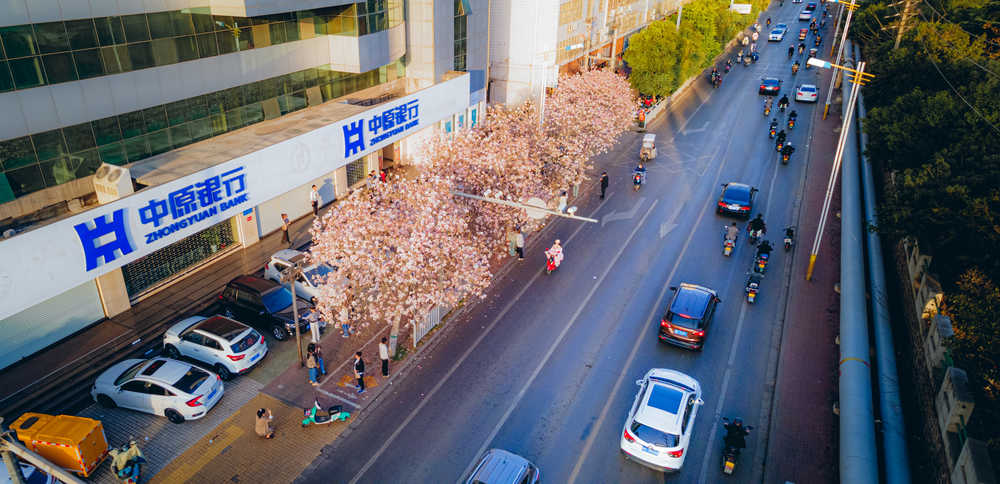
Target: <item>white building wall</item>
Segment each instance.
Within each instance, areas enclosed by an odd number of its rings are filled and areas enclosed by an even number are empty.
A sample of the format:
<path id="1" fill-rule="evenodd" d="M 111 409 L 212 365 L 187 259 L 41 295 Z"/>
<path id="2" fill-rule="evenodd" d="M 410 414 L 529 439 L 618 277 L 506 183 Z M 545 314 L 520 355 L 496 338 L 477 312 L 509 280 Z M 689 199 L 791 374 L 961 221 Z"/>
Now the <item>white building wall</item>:
<path id="1" fill-rule="evenodd" d="M 493 81 L 491 101 L 515 105 L 530 98 L 538 98 L 545 85 L 553 86 L 557 78 L 558 68 L 555 63 L 558 32 L 559 0 L 509 0 L 496 2 L 494 6 L 491 39 L 491 56 L 493 65 L 490 76 Z"/>

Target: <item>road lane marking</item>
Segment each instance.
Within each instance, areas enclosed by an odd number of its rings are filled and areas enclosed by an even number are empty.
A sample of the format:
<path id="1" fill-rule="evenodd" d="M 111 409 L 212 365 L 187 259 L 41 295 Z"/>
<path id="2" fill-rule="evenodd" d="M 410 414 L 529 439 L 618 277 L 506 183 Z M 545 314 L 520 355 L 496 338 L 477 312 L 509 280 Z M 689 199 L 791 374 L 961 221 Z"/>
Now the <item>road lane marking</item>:
<path id="1" fill-rule="evenodd" d="M 606 277 L 615 266 L 635 235 L 642 226 L 657 204 L 659 200 L 654 200 L 638 223 L 633 229 L 628 238 L 621 245 L 609 264 L 597 280 L 563 329 L 550 347 L 541 361 L 535 368 L 528 380 L 523 386 L 503 416 L 497 423 L 492 431 L 474 455 L 474 458 L 460 475 L 460 479 L 469 474 L 479 458 L 496 436 L 542 370 L 546 367 L 549 360 L 559 346 L 566 335 L 572 327 Z"/>
<path id="2" fill-rule="evenodd" d="M 639 197 L 638 201 L 627 211 L 618 212 L 613 210 L 608 214 L 601 218 L 601 226 L 604 227 L 606 223 L 618 220 L 629 220 L 634 218 L 638 210 L 647 198 L 644 197 Z"/>
<path id="3" fill-rule="evenodd" d="M 447 381 L 451 376 L 474 351 L 478 346 L 522 296 L 540 276 L 543 273 L 539 270 L 524 286 L 504 307 L 491 323 L 486 327 L 442 378 L 438 382 L 424 397 L 410 413 L 356 474 L 351 480 L 349 484 L 356 484 L 367 471 L 395 440 L 398 436 Z M 563 244 L 564 247 L 569 245 L 570 241 L 581 231 L 585 224 L 579 224 L 578 228 L 570 235 Z M 590 215 L 596 215 L 612 197 L 613 191 L 598 206 Z M 650 211 L 656 205 L 656 201 L 650 206 Z"/>

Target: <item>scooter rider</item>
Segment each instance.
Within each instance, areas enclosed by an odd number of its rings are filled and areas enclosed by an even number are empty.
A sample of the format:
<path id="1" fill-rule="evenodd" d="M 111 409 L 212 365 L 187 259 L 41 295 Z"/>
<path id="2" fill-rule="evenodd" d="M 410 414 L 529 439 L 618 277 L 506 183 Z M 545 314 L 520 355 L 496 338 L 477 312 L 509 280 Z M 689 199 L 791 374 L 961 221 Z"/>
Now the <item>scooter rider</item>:
<path id="1" fill-rule="evenodd" d="M 793 46 L 789 46 L 788 51 L 788 56 L 790 59 L 793 55 L 795 50 Z"/>
<path id="2" fill-rule="evenodd" d="M 735 221 L 730 226 L 726 227 L 726 232 L 723 240 L 729 240 L 734 242 L 737 240 L 740 230 Z"/>
<path id="3" fill-rule="evenodd" d="M 747 228 L 748 232 L 752 233 L 756 231 L 760 231 L 761 235 L 766 233 L 766 226 L 762 216 L 759 212 L 756 217 L 749 222 Z"/>
<path id="4" fill-rule="evenodd" d="M 727 432 L 724 438 L 725 445 L 736 450 L 737 454 L 742 449 L 746 447 L 745 437 L 750 434 L 750 430 L 743 426 L 742 420 L 737 418 L 732 422 L 723 424 Z"/>
<path id="5" fill-rule="evenodd" d="M 777 133 L 776 142 L 778 144 L 784 144 L 785 140 L 786 140 L 787 136 L 784 130 L 782 129 Z"/>
<path id="6" fill-rule="evenodd" d="M 562 248 L 560 244 L 560 240 L 556 239 L 552 247 L 546 250 L 545 254 L 548 259 L 552 259 L 555 266 L 558 268 L 561 263 L 563 259 L 563 252 Z"/>
<path id="7" fill-rule="evenodd" d="M 788 107 L 789 103 L 789 99 L 788 99 L 787 95 L 783 95 L 781 99 L 779 100 L 778 104 L 780 109 L 784 109 Z"/>
<path id="8" fill-rule="evenodd" d="M 757 252 L 756 257 L 759 258 L 763 255 L 769 255 L 773 248 L 768 240 L 762 240 L 757 247 Z"/>
<path id="9" fill-rule="evenodd" d="M 798 45 L 798 54 L 801 55 L 804 51 L 805 47 L 805 43 L 804 42 L 800 42 Z"/>
<path id="10" fill-rule="evenodd" d="M 789 118 L 794 120 L 797 119 L 797 115 L 798 117 L 797 111 L 793 110 L 791 110 L 788 116 Z"/>
<path id="11" fill-rule="evenodd" d="M 786 157 L 790 158 L 793 153 L 794 153 L 795 149 L 792 145 L 791 142 L 787 142 L 782 149 L 782 155 L 786 156 Z"/>

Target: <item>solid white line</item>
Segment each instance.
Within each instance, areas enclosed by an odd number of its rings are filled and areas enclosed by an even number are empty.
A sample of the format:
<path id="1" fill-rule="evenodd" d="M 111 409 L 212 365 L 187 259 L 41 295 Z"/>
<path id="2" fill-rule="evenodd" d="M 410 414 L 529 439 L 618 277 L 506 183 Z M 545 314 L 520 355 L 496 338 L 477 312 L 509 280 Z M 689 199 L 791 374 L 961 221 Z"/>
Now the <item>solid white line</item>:
<path id="1" fill-rule="evenodd" d="M 316 391 L 325 395 L 343 402 L 355 408 L 359 408 L 359 404 L 331 392 L 324 390 L 320 388 L 317 388 Z"/>
<path id="2" fill-rule="evenodd" d="M 469 474 L 479 458 L 493 440 L 526 393 L 529 388 L 540 373 L 574 324 L 606 277 L 616 265 L 618 260 L 637 232 L 652 212 L 659 200 L 654 200 L 650 207 L 634 228 L 627 239 L 621 245 L 611 262 L 603 272 L 553 343 L 541 361 L 535 368 L 528 380 L 523 386 L 503 416 L 497 423 L 482 445 L 475 454 L 474 458 L 460 475 L 460 478 Z"/>
<path id="3" fill-rule="evenodd" d="M 415 417 L 419 412 L 432 398 L 451 376 L 472 353 L 485 338 L 537 279 L 542 274 L 539 270 L 524 286 L 504 307 L 461 356 L 451 367 L 448 371 L 399 425 L 393 433 L 386 439 L 382 445 L 369 459 L 351 480 L 349 484 L 356 484 L 367 471 L 386 450 L 404 429 Z M 580 224 L 578 228 L 569 236 L 563 245 L 566 246 L 580 231 L 586 225 Z M 612 192 L 598 206 L 591 215 L 597 214 L 611 198 Z"/>

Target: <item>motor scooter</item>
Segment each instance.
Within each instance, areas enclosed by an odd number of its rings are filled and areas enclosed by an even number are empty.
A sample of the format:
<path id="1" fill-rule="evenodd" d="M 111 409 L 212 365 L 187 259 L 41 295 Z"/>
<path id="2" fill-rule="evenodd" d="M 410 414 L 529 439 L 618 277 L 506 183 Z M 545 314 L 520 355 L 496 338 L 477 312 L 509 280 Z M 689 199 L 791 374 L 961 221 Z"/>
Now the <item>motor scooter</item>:
<path id="1" fill-rule="evenodd" d="M 759 240 L 762 234 L 762 231 L 758 229 L 758 230 L 749 231 L 749 238 L 748 240 L 750 244 L 755 246 Z"/>
<path id="2" fill-rule="evenodd" d="M 724 226 L 723 231 L 724 236 L 723 247 L 723 255 L 729 257 L 735 248 L 735 244 L 738 237 L 731 239 L 727 238 L 728 232 L 728 228 Z"/>
<path id="3" fill-rule="evenodd" d="M 350 417 L 350 413 L 343 410 L 341 405 L 334 405 L 323 411 L 318 402 L 314 400 L 314 406 L 304 410 L 304 418 L 301 422 L 302 428 L 314 425 L 324 425 L 332 423 L 335 421 L 345 421 Z"/>
<path id="4" fill-rule="evenodd" d="M 794 227 L 790 226 L 785 229 L 784 243 L 784 247 L 785 251 L 790 251 L 794 244 Z"/>
<path id="5" fill-rule="evenodd" d="M 141 482 L 141 467 L 146 461 L 142 452 L 138 447 L 136 441 L 132 440 L 128 445 L 123 445 L 121 448 L 109 450 L 108 454 L 111 459 L 111 469 L 113 474 L 124 484 L 136 484 Z"/>
<path id="6" fill-rule="evenodd" d="M 740 453 L 740 449 L 730 445 L 728 443 L 724 443 L 724 448 L 722 454 L 723 465 L 722 468 L 724 474 L 730 475 L 734 472 L 737 458 Z M 729 425 L 729 419 L 723 418 L 724 425 Z M 754 428 L 751 426 L 745 426 L 746 431 L 748 432 Z"/>
<path id="7" fill-rule="evenodd" d="M 748 279 L 745 287 L 745 291 L 747 294 L 747 303 L 753 304 L 757 298 L 760 288 L 760 284 L 763 278 L 763 274 L 752 272 L 748 274 Z"/>
<path id="8" fill-rule="evenodd" d="M 766 253 L 760 253 L 755 257 L 754 268 L 754 272 L 761 274 L 763 274 L 766 272 L 767 266 L 769 259 L 769 254 L 765 252 Z"/>

